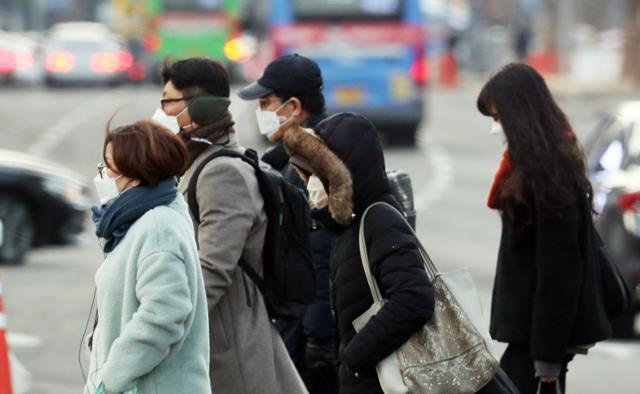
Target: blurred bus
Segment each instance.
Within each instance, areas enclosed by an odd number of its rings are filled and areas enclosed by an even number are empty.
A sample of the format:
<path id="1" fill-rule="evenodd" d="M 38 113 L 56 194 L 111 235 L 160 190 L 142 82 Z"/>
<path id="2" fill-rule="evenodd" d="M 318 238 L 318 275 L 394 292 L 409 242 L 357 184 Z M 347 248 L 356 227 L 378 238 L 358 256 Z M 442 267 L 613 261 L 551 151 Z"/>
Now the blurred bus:
<path id="1" fill-rule="evenodd" d="M 157 67 L 166 57 L 177 59 L 198 56 L 202 56 L 216 59 L 225 63 L 233 74 L 237 63 L 244 61 L 248 55 L 247 50 L 237 39 L 240 33 L 240 27 L 241 0 L 145 0 L 145 7 L 148 18 L 147 27 L 147 32 L 143 40 L 142 45 L 146 52 L 152 54 L 152 60 Z"/>
<path id="2" fill-rule="evenodd" d="M 272 0 L 256 3 L 256 9 L 248 11 L 248 24 L 262 35 L 262 43 L 257 47 L 263 52 L 253 59 L 264 60 L 264 51 L 270 51 L 270 58 L 289 53 L 296 52 L 314 59 L 321 68 L 325 83 L 324 90 L 329 112 L 356 111 L 368 116 L 383 133 L 389 142 L 400 144 L 414 144 L 417 130 L 424 115 L 424 90 L 429 78 L 429 69 L 425 53 L 426 41 L 419 0 Z M 260 15 L 269 15 L 261 21 Z M 260 64 L 262 70 L 266 64 Z"/>

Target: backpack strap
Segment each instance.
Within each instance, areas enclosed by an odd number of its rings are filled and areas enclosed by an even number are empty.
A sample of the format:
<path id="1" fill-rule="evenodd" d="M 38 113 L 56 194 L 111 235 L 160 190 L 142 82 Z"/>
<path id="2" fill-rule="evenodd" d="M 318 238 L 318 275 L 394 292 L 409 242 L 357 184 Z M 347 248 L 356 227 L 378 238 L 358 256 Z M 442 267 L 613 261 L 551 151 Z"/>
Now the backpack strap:
<path id="1" fill-rule="evenodd" d="M 238 264 L 242 268 L 244 272 L 252 281 L 258 288 L 264 297 L 264 280 L 256 270 L 252 268 L 245 259 L 241 257 Z"/>
<path id="2" fill-rule="evenodd" d="M 222 149 L 211 154 L 200 163 L 194 172 L 190 180 L 187 191 L 187 202 L 190 210 L 197 223 L 200 224 L 199 205 L 198 206 L 196 195 L 197 181 L 200 174 L 208 163 L 219 157 L 231 157 L 238 158 L 242 160 L 253 167 L 255 171 L 260 171 L 258 155 L 256 151 L 252 149 L 246 149 L 244 154 L 231 149 Z M 257 271 L 251 267 L 247 261 L 240 257 L 239 265 L 255 284 L 262 293 L 264 289 L 264 281 Z"/>
<path id="3" fill-rule="evenodd" d="M 194 172 L 190 180 L 187 191 L 187 202 L 190 210 L 197 223 L 200 223 L 199 207 L 196 196 L 197 181 L 201 173 L 206 165 L 213 160 L 219 157 L 234 157 L 242 160 L 253 167 L 257 172 L 259 169 L 259 162 L 256 151 L 252 149 L 247 149 L 244 154 L 234 150 L 228 149 L 222 149 L 211 154 L 200 163 Z"/>

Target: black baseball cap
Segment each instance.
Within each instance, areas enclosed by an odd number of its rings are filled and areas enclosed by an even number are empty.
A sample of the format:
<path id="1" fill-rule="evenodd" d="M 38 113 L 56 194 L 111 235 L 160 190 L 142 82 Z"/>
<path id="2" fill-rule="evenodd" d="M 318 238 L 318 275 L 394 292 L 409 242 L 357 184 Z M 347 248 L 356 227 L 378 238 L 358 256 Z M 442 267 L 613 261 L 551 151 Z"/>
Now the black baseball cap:
<path id="1" fill-rule="evenodd" d="M 238 93 L 239 97 L 245 100 L 254 100 L 265 96 L 275 91 L 291 93 L 320 93 L 323 85 L 321 71 L 318 65 L 310 59 L 298 54 L 289 54 L 280 57 L 272 61 L 266 68 L 259 80 L 243 88 Z"/>

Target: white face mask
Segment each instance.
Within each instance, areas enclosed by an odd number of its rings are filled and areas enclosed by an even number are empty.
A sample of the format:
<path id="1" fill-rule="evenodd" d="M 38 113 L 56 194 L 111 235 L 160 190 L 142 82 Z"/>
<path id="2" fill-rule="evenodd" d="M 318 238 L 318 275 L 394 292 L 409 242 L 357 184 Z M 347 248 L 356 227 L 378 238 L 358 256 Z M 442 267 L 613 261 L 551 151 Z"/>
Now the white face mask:
<path id="1" fill-rule="evenodd" d="M 312 175 L 309 179 L 307 185 L 307 189 L 309 193 L 309 200 L 313 209 L 322 209 L 328 205 L 328 196 L 324 188 L 322 181 L 316 176 Z"/>
<path id="2" fill-rule="evenodd" d="M 267 110 L 263 110 L 259 105 L 256 111 L 256 116 L 260 133 L 265 136 L 271 141 L 273 135 L 277 133 L 281 126 L 293 119 L 293 117 L 287 118 L 283 116 L 278 116 L 277 112 L 285 106 L 289 101 L 288 99 L 280 106 L 274 111 Z"/>
<path id="3" fill-rule="evenodd" d="M 179 134 L 180 128 L 178 121 L 178 117 L 188 108 L 183 109 L 178 115 L 174 116 L 167 115 L 159 106 L 155 111 L 151 119 L 152 120 L 160 124 L 175 134 Z"/>
<path id="4" fill-rule="evenodd" d="M 494 121 L 493 122 L 490 132 L 491 135 L 504 135 L 504 130 L 500 122 Z"/>
<path id="5" fill-rule="evenodd" d="M 98 175 L 94 178 L 94 182 L 101 206 L 106 204 L 110 201 L 116 198 L 120 193 L 117 187 L 116 181 L 121 177 L 121 175 L 115 178 L 109 176 L 106 171 L 103 171 L 103 176 Z"/>

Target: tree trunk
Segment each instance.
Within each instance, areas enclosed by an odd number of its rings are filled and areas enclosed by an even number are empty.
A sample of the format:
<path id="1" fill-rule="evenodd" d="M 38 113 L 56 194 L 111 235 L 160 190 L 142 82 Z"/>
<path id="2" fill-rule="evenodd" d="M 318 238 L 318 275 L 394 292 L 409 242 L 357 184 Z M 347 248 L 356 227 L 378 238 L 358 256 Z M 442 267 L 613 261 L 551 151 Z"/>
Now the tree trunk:
<path id="1" fill-rule="evenodd" d="M 627 10 L 626 15 L 624 34 L 625 39 L 624 44 L 624 53 L 623 74 L 624 78 L 629 80 L 636 84 L 640 84 L 640 0 L 626 0 L 626 6 Z"/>

